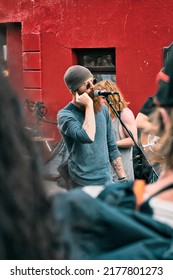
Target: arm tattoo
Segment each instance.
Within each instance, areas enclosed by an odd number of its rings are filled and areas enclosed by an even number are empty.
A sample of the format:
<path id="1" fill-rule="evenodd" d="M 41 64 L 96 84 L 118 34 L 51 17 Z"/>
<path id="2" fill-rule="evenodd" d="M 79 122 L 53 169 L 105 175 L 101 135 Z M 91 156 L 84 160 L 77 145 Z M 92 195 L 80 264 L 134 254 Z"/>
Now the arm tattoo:
<path id="1" fill-rule="evenodd" d="M 122 162 L 122 161 L 121 157 L 118 157 L 112 161 L 111 164 L 116 173 L 119 178 L 126 177 L 126 176 Z"/>
<path id="2" fill-rule="evenodd" d="M 89 121 L 86 119 L 83 125 L 83 129 L 86 131 L 89 127 Z"/>

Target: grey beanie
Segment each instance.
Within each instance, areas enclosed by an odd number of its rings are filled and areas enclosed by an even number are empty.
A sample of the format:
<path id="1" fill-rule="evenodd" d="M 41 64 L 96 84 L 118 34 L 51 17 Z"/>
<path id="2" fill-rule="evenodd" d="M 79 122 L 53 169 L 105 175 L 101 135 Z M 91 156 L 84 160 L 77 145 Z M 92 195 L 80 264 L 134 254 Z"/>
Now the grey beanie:
<path id="1" fill-rule="evenodd" d="M 79 65 L 75 65 L 68 68 L 64 75 L 64 79 L 65 83 L 71 92 L 73 92 L 77 90 L 86 80 L 93 77 L 92 73 L 85 67 Z"/>

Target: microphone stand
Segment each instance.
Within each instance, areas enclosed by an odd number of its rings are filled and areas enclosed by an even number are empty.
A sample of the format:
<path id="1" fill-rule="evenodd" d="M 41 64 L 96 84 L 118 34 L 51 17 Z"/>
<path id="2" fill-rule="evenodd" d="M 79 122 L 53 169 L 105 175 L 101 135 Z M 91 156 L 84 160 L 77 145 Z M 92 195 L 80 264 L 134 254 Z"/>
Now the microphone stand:
<path id="1" fill-rule="evenodd" d="M 115 108 L 114 107 L 110 99 L 106 96 L 106 100 L 109 105 L 112 109 L 115 114 L 118 118 L 120 122 L 123 127 L 127 132 L 133 141 L 138 152 L 138 155 L 136 156 L 138 164 L 138 165 L 142 166 L 142 157 L 143 157 L 153 172 L 157 179 L 159 177 L 157 173 L 153 167 L 148 160 L 144 153 L 142 149 L 139 145 L 135 140 L 132 133 L 126 126 L 122 120 L 119 114 Z"/>

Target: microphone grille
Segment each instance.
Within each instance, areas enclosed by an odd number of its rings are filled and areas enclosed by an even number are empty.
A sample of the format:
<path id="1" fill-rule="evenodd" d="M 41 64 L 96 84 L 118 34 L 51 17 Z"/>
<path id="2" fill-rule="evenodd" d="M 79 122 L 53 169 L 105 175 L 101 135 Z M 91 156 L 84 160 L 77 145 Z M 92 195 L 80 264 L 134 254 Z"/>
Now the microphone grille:
<path id="1" fill-rule="evenodd" d="M 94 92 L 94 96 L 97 97 L 99 96 L 99 90 L 95 90 Z"/>

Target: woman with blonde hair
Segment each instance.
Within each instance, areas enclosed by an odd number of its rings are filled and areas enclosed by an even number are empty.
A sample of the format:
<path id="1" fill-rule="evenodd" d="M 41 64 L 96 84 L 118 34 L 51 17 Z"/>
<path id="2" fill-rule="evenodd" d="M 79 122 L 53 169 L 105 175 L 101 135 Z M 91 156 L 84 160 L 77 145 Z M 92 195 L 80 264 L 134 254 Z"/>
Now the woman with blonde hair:
<path id="1" fill-rule="evenodd" d="M 116 139 L 116 143 L 121 154 L 124 167 L 128 180 L 134 180 L 133 157 L 133 151 L 134 141 L 130 136 L 127 130 L 124 128 L 119 119 L 113 110 L 106 101 L 105 97 L 100 96 L 97 98 L 100 98 L 102 103 L 105 103 L 107 106 L 112 120 L 112 124 L 115 138 Z M 122 121 L 127 128 L 132 134 L 135 140 L 137 141 L 137 129 L 134 115 L 130 108 L 128 108 L 129 102 L 126 101 L 117 85 L 113 82 L 109 80 L 103 80 L 99 82 L 94 86 L 94 90 L 103 90 L 113 92 L 117 92 L 117 94 L 109 95 L 109 99 L 120 117 Z M 118 181 L 117 175 L 112 171 L 114 181 Z"/>

